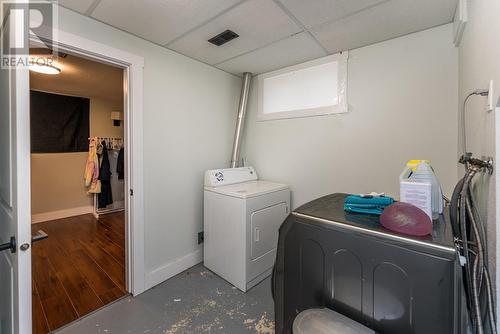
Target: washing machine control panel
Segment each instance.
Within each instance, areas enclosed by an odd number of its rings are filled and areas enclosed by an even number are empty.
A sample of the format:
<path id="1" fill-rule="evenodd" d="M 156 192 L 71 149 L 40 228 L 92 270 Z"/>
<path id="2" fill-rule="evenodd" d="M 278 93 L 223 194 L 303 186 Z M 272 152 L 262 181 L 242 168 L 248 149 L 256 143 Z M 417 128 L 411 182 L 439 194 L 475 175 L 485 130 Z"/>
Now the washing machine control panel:
<path id="1" fill-rule="evenodd" d="M 233 184 L 256 180 L 258 179 L 257 175 L 253 167 L 242 167 L 238 168 L 234 168 L 220 169 L 210 170 L 206 171 L 205 176 L 205 186 L 211 187 L 215 187 Z"/>

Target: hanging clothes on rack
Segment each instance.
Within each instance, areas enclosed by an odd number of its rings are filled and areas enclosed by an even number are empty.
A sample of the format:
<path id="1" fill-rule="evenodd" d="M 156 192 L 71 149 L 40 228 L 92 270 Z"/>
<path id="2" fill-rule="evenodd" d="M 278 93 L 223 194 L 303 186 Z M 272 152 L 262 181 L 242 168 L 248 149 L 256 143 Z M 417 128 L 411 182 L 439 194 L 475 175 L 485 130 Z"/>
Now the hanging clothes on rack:
<path id="1" fill-rule="evenodd" d="M 89 138 L 89 152 L 85 169 L 84 176 L 85 186 L 89 188 L 88 193 L 101 193 L 101 183 L 99 179 L 99 161 L 97 155 L 97 138 Z"/>
<path id="2" fill-rule="evenodd" d="M 124 149 L 122 146 L 119 151 L 117 160 L 116 171 L 118 175 L 118 179 L 123 181 L 124 177 Z"/>
<path id="3" fill-rule="evenodd" d="M 99 179 L 101 183 L 101 191 L 98 196 L 98 208 L 104 208 L 108 205 L 113 203 L 112 195 L 111 182 L 111 169 L 108 154 L 108 149 L 106 143 L 106 141 L 102 141 L 101 145 L 102 147 L 102 155 L 100 168 L 99 173 Z"/>

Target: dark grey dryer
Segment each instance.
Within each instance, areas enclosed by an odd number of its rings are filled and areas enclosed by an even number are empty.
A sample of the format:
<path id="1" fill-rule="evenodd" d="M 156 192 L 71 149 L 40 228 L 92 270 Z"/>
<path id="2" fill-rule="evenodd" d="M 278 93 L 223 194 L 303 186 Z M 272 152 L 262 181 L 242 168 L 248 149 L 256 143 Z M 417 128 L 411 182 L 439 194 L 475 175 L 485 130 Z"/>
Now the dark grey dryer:
<path id="1" fill-rule="evenodd" d="M 290 333 L 294 318 L 301 311 L 314 307 L 328 307 L 383 334 L 400 333 L 461 333 L 463 319 L 462 276 L 450 224 L 444 217 L 434 222 L 433 236 L 413 237 L 390 232 L 380 225 L 378 217 L 369 215 L 351 214 L 344 212 L 343 205 L 346 194 L 332 194 L 305 204 L 289 215 L 281 227 L 273 283 L 275 301 L 276 333 Z"/>

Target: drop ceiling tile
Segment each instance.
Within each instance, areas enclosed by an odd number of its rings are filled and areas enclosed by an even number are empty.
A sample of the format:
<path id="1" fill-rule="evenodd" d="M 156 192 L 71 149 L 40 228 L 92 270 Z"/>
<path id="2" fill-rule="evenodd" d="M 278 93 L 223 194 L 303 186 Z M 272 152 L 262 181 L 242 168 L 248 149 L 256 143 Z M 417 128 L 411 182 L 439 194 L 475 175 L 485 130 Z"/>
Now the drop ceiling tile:
<path id="1" fill-rule="evenodd" d="M 84 14 L 90 7 L 93 4 L 94 0 L 58 0 L 58 4 L 62 6 L 70 9 Z"/>
<path id="2" fill-rule="evenodd" d="M 214 1 L 198 0 L 146 0 L 142 1 L 134 0 L 102 0 L 91 15 L 94 18 L 158 44 L 163 45 L 193 28 L 203 23 L 239 2 L 241 0 L 218 0 Z"/>
<path id="3" fill-rule="evenodd" d="M 326 22 L 333 21 L 342 18 L 366 8 L 388 1 L 389 0 L 316 0 L 312 1 L 296 0 L 279 0 L 306 28 L 310 28 Z"/>
<path id="4" fill-rule="evenodd" d="M 325 51 L 315 42 L 311 36 L 304 32 L 279 41 L 270 45 L 227 61 L 217 65 L 217 67 L 231 73 L 238 74 L 245 72 L 250 72 L 254 74 L 258 74 L 267 72 L 321 57 L 327 55 Z"/>
<path id="5" fill-rule="evenodd" d="M 451 22 L 453 17 L 457 1 L 453 0 L 393 0 L 339 20 L 310 30 L 317 39 L 329 52 L 334 53 L 368 45 L 439 25 Z"/>
<path id="6" fill-rule="evenodd" d="M 272 1 L 270 0 L 249 0 L 218 17 L 214 20 L 168 45 L 168 47 L 181 53 L 210 64 L 216 64 L 228 59 L 242 54 L 294 34 L 302 30 Z M 218 47 L 208 42 L 208 39 L 226 30 L 229 29 L 241 36 L 223 45 Z"/>

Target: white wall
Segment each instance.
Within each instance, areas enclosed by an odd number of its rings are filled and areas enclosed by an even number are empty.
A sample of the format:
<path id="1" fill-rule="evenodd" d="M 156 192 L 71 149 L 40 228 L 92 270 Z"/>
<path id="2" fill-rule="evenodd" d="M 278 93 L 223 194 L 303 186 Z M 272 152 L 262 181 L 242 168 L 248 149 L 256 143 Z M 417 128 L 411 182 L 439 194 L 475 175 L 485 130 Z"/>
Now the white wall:
<path id="1" fill-rule="evenodd" d="M 500 94 L 500 21 L 497 16 L 500 11 L 500 2 L 496 0 L 468 0 L 469 21 L 467 24 L 460 47 L 459 56 L 459 103 L 461 104 L 467 94 L 478 88 L 488 88 L 489 79 L 493 79 L 496 86 L 494 96 L 495 103 L 497 104 Z M 486 109 L 486 98 L 476 96 L 469 99 L 467 106 L 466 128 L 467 132 L 467 150 L 473 152 L 476 157 L 487 156 L 494 157 L 496 175 L 491 176 L 483 175 L 476 184 L 476 190 L 481 208 L 481 215 L 487 223 L 488 246 L 490 258 L 490 274 L 496 277 L 496 286 L 499 286 L 500 273 L 497 265 L 498 253 L 498 245 L 497 240 L 500 230 L 496 230 L 497 216 L 496 212 L 500 206 L 500 198 L 497 194 L 498 167 L 496 150 L 500 147 L 500 140 L 495 129 L 496 115 L 499 111 L 488 113 Z M 500 295 L 497 288 L 497 306 Z M 463 166 L 459 171 L 463 173 Z"/>
<path id="2" fill-rule="evenodd" d="M 239 78 L 100 23 L 60 7 L 59 28 L 63 30 L 144 57 L 144 181 L 145 203 L 145 253 L 146 285 L 152 286 L 201 260 L 201 249 L 197 244 L 197 232 L 202 230 L 202 196 L 203 174 L 205 170 L 228 165 L 241 81 Z"/>
<path id="3" fill-rule="evenodd" d="M 348 100 L 350 112 L 343 115 L 257 122 L 257 87 L 254 79 L 250 98 L 243 155 L 247 157 L 247 163 L 254 166 L 260 178 L 288 183 L 292 189 L 292 203 L 294 207 L 320 196 L 335 192 L 347 192 L 356 193 L 377 191 L 399 196 L 398 176 L 408 159 L 430 159 L 446 193 L 450 194 L 457 179 L 456 159 L 457 131 L 457 66 L 458 59 L 457 50 L 453 47 L 450 24 L 421 32 L 350 51 L 348 70 Z"/>
<path id="4" fill-rule="evenodd" d="M 106 100 L 99 98 L 90 98 L 90 137 L 109 137 L 124 138 L 124 123 L 120 121 L 120 126 L 114 126 L 111 117 L 111 112 L 116 111 L 123 112 L 123 103 L 110 100 Z"/>

